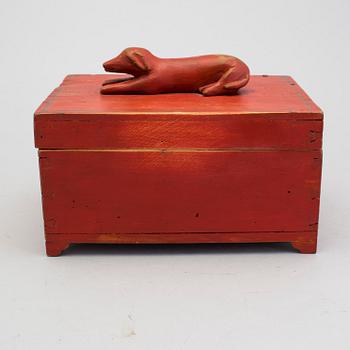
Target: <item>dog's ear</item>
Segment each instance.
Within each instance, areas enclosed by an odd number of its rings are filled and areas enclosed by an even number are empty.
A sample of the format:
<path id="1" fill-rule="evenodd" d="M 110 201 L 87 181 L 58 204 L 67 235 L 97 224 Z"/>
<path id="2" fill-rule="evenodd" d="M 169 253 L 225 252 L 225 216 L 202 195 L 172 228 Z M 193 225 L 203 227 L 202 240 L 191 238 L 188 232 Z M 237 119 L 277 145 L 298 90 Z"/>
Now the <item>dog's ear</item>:
<path id="1" fill-rule="evenodd" d="M 146 62 L 145 58 L 141 53 L 136 50 L 127 50 L 126 53 L 127 58 L 131 61 L 131 63 L 140 69 L 144 71 L 148 71 L 149 69 L 149 68 Z"/>

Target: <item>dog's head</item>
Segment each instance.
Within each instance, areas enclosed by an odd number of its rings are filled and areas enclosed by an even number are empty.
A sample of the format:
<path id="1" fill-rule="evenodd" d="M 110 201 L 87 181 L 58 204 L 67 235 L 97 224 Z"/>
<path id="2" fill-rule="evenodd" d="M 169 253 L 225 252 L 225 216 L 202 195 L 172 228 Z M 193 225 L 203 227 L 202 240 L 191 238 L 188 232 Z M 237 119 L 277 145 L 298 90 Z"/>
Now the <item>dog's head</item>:
<path id="1" fill-rule="evenodd" d="M 147 73 L 151 69 L 150 64 L 151 59 L 153 56 L 148 50 L 141 48 L 134 47 L 130 47 L 122 51 L 119 55 L 108 61 L 103 64 L 104 69 L 108 72 L 112 72 L 125 73 L 131 74 L 135 76 L 139 76 Z"/>

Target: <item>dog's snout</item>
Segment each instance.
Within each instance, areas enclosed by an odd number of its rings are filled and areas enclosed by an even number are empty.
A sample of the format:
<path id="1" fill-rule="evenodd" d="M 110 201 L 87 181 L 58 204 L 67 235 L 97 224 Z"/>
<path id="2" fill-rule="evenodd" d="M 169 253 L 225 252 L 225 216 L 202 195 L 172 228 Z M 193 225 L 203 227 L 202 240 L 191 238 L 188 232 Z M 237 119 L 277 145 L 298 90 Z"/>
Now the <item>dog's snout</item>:
<path id="1" fill-rule="evenodd" d="M 103 67 L 107 72 L 110 67 L 109 63 L 108 62 L 104 62 L 106 63 L 103 63 Z"/>
<path id="2" fill-rule="evenodd" d="M 103 68 L 106 70 L 104 71 L 110 72 L 114 70 L 115 66 L 115 60 L 111 60 L 107 61 L 103 63 Z"/>

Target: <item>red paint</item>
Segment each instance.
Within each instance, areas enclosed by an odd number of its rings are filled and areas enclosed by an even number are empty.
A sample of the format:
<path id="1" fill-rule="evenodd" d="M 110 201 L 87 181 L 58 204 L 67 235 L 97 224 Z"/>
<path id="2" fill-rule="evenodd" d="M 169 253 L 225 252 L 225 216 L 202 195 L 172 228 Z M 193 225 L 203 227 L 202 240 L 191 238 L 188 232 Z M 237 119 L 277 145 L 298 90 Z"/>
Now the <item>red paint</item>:
<path id="1" fill-rule="evenodd" d="M 316 244 L 321 172 L 322 112 L 289 77 L 252 77 L 249 85 L 241 95 L 204 98 L 195 94 L 154 95 L 150 96 L 101 96 L 97 87 L 106 77 L 102 76 L 70 76 L 38 109 L 35 116 L 35 132 L 36 144 L 40 149 L 40 165 L 46 238 L 48 255 L 57 255 L 71 243 L 87 242 L 115 243 L 276 242 L 292 242 L 294 247 L 305 253 L 316 252 Z"/>
<path id="2" fill-rule="evenodd" d="M 101 91 L 102 94 L 144 94 L 177 93 L 181 92 L 192 93 L 201 93 L 205 96 L 224 95 L 232 95 L 237 93 L 237 91 L 248 83 L 250 75 L 247 65 L 239 59 L 235 57 L 227 55 L 210 55 L 181 58 L 159 58 L 146 49 L 134 47 L 131 47 L 124 50 L 117 56 L 103 64 L 105 71 L 119 73 L 127 73 L 131 76 L 104 81 Z"/>
<path id="3" fill-rule="evenodd" d="M 290 76 L 252 76 L 248 86 L 241 90 L 239 94 L 234 96 L 217 96 L 206 98 L 198 94 L 183 93 L 185 94 L 178 94 L 140 95 L 100 95 L 99 89 L 104 80 L 115 77 L 115 75 L 101 74 L 103 75 L 68 75 L 59 87 L 55 89 L 36 111 L 36 115 L 38 119 L 51 115 L 58 117 L 81 115 L 88 119 L 92 116 L 108 116 L 112 118 L 128 118 L 132 121 L 135 115 L 139 116 L 150 121 L 161 118 L 163 120 L 175 120 L 195 115 L 232 116 L 243 115 L 269 117 L 280 117 L 318 120 L 322 119 L 322 112 L 296 83 Z"/>
<path id="4" fill-rule="evenodd" d="M 252 243 L 275 242 L 291 242 L 293 247 L 303 253 L 316 253 L 317 232 L 312 232 L 247 232 L 241 233 L 237 232 L 219 233 L 163 233 L 157 234 L 153 233 L 131 234 L 116 234 L 112 233 L 106 234 L 52 234 L 47 237 L 46 246 L 47 255 L 52 256 L 58 256 L 72 244 L 77 243 L 123 244 L 172 244 L 213 243 Z"/>
<path id="5" fill-rule="evenodd" d="M 139 151 L 132 152 L 124 151 L 40 151 L 40 162 L 43 189 L 42 193 L 46 204 L 45 211 L 46 233 L 108 233 L 203 232 L 285 231 L 314 231 L 317 226 L 320 166 L 320 152 L 266 151 L 252 152 L 230 151 L 181 152 Z"/>
<path id="6" fill-rule="evenodd" d="M 288 116 L 273 117 L 269 116 L 233 116 L 182 116 L 175 120 L 174 116 L 169 120 L 162 120 L 157 116 L 151 120 L 149 116 L 127 116 L 116 118 L 108 115 L 94 116 L 66 116 L 46 115 L 37 119 L 35 123 L 36 131 L 36 144 L 37 148 L 54 149 L 68 148 L 73 149 L 104 149 L 127 148 L 131 145 L 135 148 L 234 148 L 301 149 L 317 150 L 321 147 L 322 135 L 322 121 L 314 121 L 293 119 Z"/>

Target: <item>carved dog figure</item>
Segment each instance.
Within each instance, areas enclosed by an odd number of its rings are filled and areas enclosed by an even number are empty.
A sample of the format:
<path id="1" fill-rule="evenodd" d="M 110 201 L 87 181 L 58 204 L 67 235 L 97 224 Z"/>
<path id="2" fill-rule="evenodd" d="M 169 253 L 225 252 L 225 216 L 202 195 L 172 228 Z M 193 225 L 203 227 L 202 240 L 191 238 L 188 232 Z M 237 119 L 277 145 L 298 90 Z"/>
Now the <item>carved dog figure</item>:
<path id="1" fill-rule="evenodd" d="M 167 58 L 165 59 L 154 56 L 151 52 L 143 48 L 130 47 L 121 52 L 119 55 L 103 64 L 104 69 L 109 72 L 127 73 L 132 76 L 109 80 L 105 81 L 101 89 L 101 94 L 144 94 L 201 92 L 204 96 L 223 95 L 231 95 L 236 94 L 238 90 L 247 84 L 250 76 L 249 69 L 246 64 L 239 59 L 232 56 L 224 55 L 209 55 L 185 58 Z"/>

